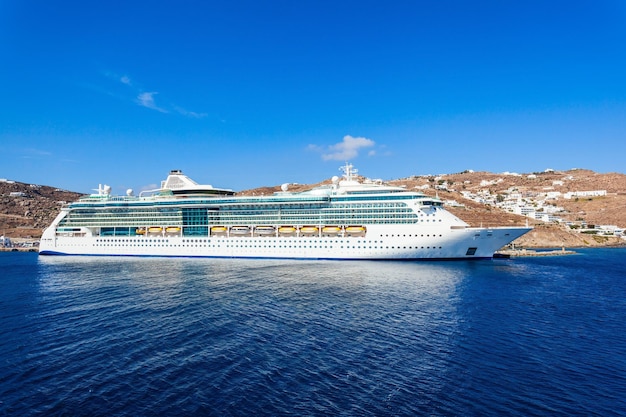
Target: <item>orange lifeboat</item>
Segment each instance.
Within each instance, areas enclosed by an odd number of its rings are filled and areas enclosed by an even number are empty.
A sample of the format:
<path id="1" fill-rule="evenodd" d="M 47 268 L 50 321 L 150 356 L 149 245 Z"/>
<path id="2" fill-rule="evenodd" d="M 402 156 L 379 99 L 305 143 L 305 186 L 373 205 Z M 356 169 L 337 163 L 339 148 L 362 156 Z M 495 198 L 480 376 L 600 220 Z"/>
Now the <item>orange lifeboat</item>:
<path id="1" fill-rule="evenodd" d="M 279 234 L 284 235 L 288 235 L 293 234 L 295 233 L 297 229 L 295 227 L 291 226 L 280 226 L 278 230 Z"/>
<path id="2" fill-rule="evenodd" d="M 227 229 L 227 227 L 223 226 L 215 226 L 211 227 L 211 234 L 213 235 L 218 234 L 222 234 L 226 233 Z"/>
<path id="3" fill-rule="evenodd" d="M 366 232 L 366 228 L 363 226 L 349 226 L 345 228 L 346 233 L 350 235 L 360 235 L 365 233 Z"/>
<path id="4" fill-rule="evenodd" d="M 300 229 L 300 233 L 304 235 L 312 235 L 318 233 L 319 230 L 318 227 L 314 226 L 302 226 Z"/>

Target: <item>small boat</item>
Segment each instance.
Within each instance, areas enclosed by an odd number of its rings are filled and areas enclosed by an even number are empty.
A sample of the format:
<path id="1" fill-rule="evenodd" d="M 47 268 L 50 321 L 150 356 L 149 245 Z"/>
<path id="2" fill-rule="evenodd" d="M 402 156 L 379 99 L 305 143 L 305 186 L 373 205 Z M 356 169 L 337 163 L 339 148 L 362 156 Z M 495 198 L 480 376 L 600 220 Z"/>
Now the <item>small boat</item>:
<path id="1" fill-rule="evenodd" d="M 295 233 L 297 229 L 295 227 L 291 226 L 280 226 L 278 230 L 279 234 L 284 235 L 294 234 Z"/>
<path id="2" fill-rule="evenodd" d="M 322 233 L 325 234 L 332 235 L 336 235 L 340 233 L 341 231 L 341 227 L 337 226 L 324 226 L 322 229 Z"/>
<path id="3" fill-rule="evenodd" d="M 246 226 L 232 226 L 230 229 L 230 234 L 237 235 L 245 235 L 250 233 L 250 227 Z"/>
<path id="4" fill-rule="evenodd" d="M 275 233 L 275 227 L 271 226 L 257 226 L 254 228 L 254 232 L 259 235 L 270 235 Z"/>
<path id="5" fill-rule="evenodd" d="M 166 230 L 167 233 L 179 233 L 180 231 L 180 227 L 167 227 Z"/>
<path id="6" fill-rule="evenodd" d="M 222 234 L 226 233 L 227 229 L 227 227 L 223 226 L 214 226 L 210 228 L 212 236 L 213 235 L 218 234 Z"/>
<path id="7" fill-rule="evenodd" d="M 355 234 L 361 234 L 365 233 L 366 229 L 364 226 L 349 226 L 345 228 L 346 233 L 354 235 Z"/>
<path id="8" fill-rule="evenodd" d="M 309 235 L 318 233 L 319 230 L 318 227 L 314 226 L 302 226 L 300 229 L 300 233 L 302 234 Z"/>
<path id="9" fill-rule="evenodd" d="M 163 229 L 161 228 L 163 227 L 149 227 L 148 230 L 149 233 L 161 233 Z"/>

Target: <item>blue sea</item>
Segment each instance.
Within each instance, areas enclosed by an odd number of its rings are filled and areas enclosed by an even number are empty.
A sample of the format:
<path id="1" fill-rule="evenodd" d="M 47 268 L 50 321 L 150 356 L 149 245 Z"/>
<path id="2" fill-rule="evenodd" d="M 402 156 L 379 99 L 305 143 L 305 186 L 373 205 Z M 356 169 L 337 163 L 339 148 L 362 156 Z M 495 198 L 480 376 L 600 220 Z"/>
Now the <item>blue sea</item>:
<path id="1" fill-rule="evenodd" d="M 447 262 L 306 261 L 163 258 L 40 257 L 35 253 L 0 253 L 0 416 L 518 416 L 626 416 L 626 248 L 582 250 L 571 256 Z"/>

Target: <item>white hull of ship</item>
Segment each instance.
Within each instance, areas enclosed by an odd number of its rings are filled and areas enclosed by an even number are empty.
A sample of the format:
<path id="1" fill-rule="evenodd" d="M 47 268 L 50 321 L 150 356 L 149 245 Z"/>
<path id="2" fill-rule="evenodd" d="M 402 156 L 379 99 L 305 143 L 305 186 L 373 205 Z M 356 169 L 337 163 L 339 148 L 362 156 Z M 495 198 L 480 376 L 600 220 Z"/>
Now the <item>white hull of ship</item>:
<path id="1" fill-rule="evenodd" d="M 388 225 L 384 226 L 368 225 L 366 235 L 362 237 L 322 236 L 221 236 L 201 237 L 161 235 L 139 236 L 56 236 L 53 226 L 46 230 L 42 237 L 39 250 L 42 255 L 147 256 L 176 257 L 257 258 L 311 259 L 332 259 L 339 260 L 374 259 L 404 260 L 415 259 L 464 259 L 491 258 L 496 251 L 527 232 L 529 228 L 452 228 L 446 229 Z"/>

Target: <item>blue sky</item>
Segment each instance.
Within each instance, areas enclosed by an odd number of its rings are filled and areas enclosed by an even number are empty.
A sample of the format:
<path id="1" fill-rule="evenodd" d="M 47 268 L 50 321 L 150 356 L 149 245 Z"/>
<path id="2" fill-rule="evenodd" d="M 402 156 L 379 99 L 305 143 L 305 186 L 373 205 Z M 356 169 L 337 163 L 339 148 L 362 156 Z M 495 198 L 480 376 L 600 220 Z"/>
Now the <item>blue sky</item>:
<path id="1" fill-rule="evenodd" d="M 151 187 L 166 177 L 170 169 L 180 169 L 200 183 L 239 190 L 287 182 L 314 183 L 338 174 L 338 167 L 348 160 L 370 178 L 393 179 L 412 175 L 460 172 L 464 170 L 532 172 L 552 169 L 587 168 L 600 172 L 625 172 L 626 138 L 626 3 L 622 1 L 297 1 L 108 1 L 104 2 L 5 0 L 0 3 L 0 177 L 87 193 L 99 183 L 112 185 L 114 193 Z"/>

